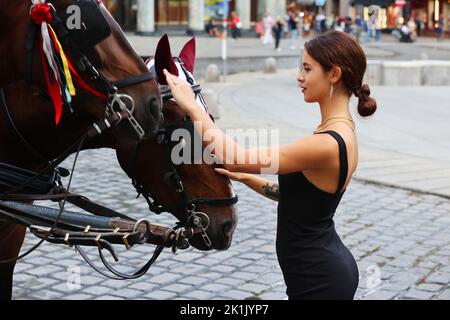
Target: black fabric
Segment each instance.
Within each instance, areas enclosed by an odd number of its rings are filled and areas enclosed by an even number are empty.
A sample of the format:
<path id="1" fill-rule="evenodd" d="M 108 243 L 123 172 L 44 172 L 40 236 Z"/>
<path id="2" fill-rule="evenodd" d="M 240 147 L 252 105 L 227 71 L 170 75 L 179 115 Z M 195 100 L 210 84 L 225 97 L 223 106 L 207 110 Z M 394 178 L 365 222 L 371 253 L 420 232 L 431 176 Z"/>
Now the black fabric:
<path id="1" fill-rule="evenodd" d="M 329 134 L 335 138 L 339 145 L 340 167 L 339 187 L 335 193 L 328 193 L 316 187 L 300 172 L 279 175 L 280 196 L 278 206 L 278 216 L 276 248 L 278 258 L 287 287 L 287 293 L 290 299 L 353 299 L 358 283 L 358 271 L 356 263 L 351 253 L 345 246 L 336 232 L 333 219 L 335 211 L 345 191 L 342 188 L 347 177 L 348 167 L 345 142 L 339 134 L 333 131 L 327 131 L 321 133 Z"/>
<path id="2" fill-rule="evenodd" d="M 83 53 L 92 48 L 111 34 L 111 29 L 105 18 L 100 10 L 99 6 L 94 0 L 79 0 L 76 4 L 80 9 L 81 29 L 71 28 L 73 22 L 72 11 L 67 12 L 67 10 L 58 10 L 57 13 L 68 30 L 71 37 Z"/>

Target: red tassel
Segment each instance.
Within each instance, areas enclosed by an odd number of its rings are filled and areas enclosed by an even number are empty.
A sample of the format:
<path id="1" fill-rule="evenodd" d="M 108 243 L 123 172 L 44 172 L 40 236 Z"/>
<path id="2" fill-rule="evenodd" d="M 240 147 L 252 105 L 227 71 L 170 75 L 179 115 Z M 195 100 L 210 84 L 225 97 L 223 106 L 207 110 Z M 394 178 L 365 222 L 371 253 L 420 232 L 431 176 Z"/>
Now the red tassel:
<path id="1" fill-rule="evenodd" d="M 38 3 L 32 7 L 31 13 L 31 17 L 34 22 L 38 25 L 41 25 L 44 21 L 48 23 L 51 23 L 53 19 L 52 15 L 51 8 L 47 3 Z"/>
<path id="2" fill-rule="evenodd" d="M 60 87 L 56 80 L 52 80 L 49 73 L 44 51 L 43 50 L 42 37 L 41 35 L 40 43 L 40 47 L 42 60 L 43 70 L 47 86 L 48 93 L 53 103 L 55 112 L 55 124 L 58 125 L 62 115 L 62 99 L 60 91 Z"/>

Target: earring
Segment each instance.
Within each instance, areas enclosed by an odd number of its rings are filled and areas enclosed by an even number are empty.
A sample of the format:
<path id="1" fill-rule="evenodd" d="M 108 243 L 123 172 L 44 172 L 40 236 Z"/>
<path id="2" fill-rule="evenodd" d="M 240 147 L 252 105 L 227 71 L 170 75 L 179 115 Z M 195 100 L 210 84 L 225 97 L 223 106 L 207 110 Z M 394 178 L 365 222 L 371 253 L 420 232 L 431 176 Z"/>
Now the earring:
<path id="1" fill-rule="evenodd" d="M 329 94 L 330 98 L 331 99 L 334 92 L 334 87 L 331 83 L 330 88 Z"/>

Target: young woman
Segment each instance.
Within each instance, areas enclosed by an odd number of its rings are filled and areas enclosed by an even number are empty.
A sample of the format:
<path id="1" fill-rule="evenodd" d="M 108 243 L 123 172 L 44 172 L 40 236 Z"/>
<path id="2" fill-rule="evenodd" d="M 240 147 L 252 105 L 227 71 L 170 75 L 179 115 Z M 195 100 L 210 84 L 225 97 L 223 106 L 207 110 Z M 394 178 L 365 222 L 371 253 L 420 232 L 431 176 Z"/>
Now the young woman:
<path id="1" fill-rule="evenodd" d="M 320 105 L 321 122 L 311 135 L 284 146 L 266 149 L 273 161 L 278 161 L 278 182 L 269 181 L 251 173 L 260 173 L 264 163 L 258 161 L 251 163 L 236 163 L 238 159 L 257 159 L 260 150 L 243 149 L 221 131 L 215 138 L 222 147 L 214 150 L 215 156 L 224 163 L 224 168 L 216 168 L 218 172 L 243 183 L 257 192 L 278 202 L 278 221 L 276 246 L 278 258 L 287 287 L 288 299 L 353 299 L 358 283 L 358 271 L 356 263 L 352 255 L 342 242 L 335 230 L 333 219 L 334 213 L 357 167 L 358 161 L 358 149 L 355 131 L 355 125 L 349 111 L 349 99 L 353 93 L 359 98 L 358 111 L 361 116 L 369 116 L 376 111 L 376 101 L 370 97 L 369 87 L 361 84 L 366 67 L 366 58 L 361 46 L 350 36 L 340 31 L 329 31 L 311 40 L 306 43 L 302 61 L 303 67 L 297 78 L 305 101 L 311 103 L 316 102 Z M 201 121 L 203 132 L 212 129 L 219 130 L 208 116 L 197 107 L 190 87 L 179 79 L 165 71 L 168 83 L 179 106 L 195 121 Z"/>

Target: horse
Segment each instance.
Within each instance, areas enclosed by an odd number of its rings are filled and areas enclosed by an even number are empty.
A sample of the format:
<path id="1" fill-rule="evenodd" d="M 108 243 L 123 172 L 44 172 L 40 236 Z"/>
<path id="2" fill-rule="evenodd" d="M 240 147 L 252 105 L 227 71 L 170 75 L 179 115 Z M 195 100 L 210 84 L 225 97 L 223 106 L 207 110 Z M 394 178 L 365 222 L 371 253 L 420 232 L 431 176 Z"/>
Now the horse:
<path id="1" fill-rule="evenodd" d="M 203 154 L 204 149 L 201 143 L 201 137 L 195 137 L 196 133 L 192 122 L 178 107 L 172 98 L 162 69 L 166 69 L 173 74 L 178 74 L 192 85 L 195 93 L 198 106 L 208 113 L 207 106 L 201 94 L 201 89 L 193 77 L 195 61 L 195 37 L 184 45 L 178 57 L 173 57 L 167 35 L 164 35 L 158 43 L 154 56 L 148 59 L 147 66 L 156 73 L 163 98 L 163 105 L 164 125 L 157 134 L 155 139 L 150 139 L 139 144 L 127 143 L 121 143 L 116 148 L 117 157 L 122 168 L 137 184 L 141 193 L 149 195 L 158 200 L 159 207 L 155 205 L 151 206 L 155 211 L 168 211 L 184 223 L 189 218 L 188 209 L 193 206 L 201 212 L 207 213 L 205 224 L 209 224 L 205 234 L 197 234 L 189 240 L 190 244 L 199 250 L 226 250 L 231 245 L 233 233 L 237 223 L 237 217 L 234 205 L 237 199 L 233 192 L 229 179 L 217 174 L 214 170 L 214 163 L 207 164 L 201 156 L 194 157 L 195 140 L 200 141 L 201 151 L 197 154 Z M 172 158 L 174 148 L 192 155 L 187 161 L 175 166 Z M 184 141 L 171 134 L 183 128 L 188 138 Z M 155 154 L 161 155 L 157 161 Z"/>
<path id="2" fill-rule="evenodd" d="M 153 137 L 137 142 L 127 139 L 121 139 L 109 131 L 87 142 L 82 148 L 111 148 L 116 150 L 118 160 L 123 169 L 133 180 L 135 186 L 139 186 L 138 192 L 142 193 L 148 200 L 150 196 L 160 205 L 153 204 L 152 208 L 160 210 L 165 209 L 169 211 L 181 221 L 187 223 L 187 212 L 206 213 L 200 217 L 205 233 L 194 234 L 188 241 L 194 247 L 201 250 L 226 250 L 230 245 L 237 221 L 234 204 L 237 200 L 233 192 L 230 181 L 223 176 L 215 173 L 213 166 L 204 163 L 196 164 L 182 164 L 176 166 L 177 172 L 183 185 L 184 194 L 168 178 L 168 172 L 172 173 L 175 166 L 167 155 L 174 146 L 163 142 L 170 140 L 168 133 L 180 127 L 184 128 L 189 127 L 190 122 L 172 100 L 164 99 L 163 113 L 165 122 L 160 126 L 157 134 Z M 44 147 L 40 151 L 47 154 L 56 154 L 66 146 L 64 137 L 70 135 L 77 136 L 83 131 L 77 126 L 85 117 L 92 121 L 90 114 L 77 114 L 77 116 L 68 118 L 51 132 L 45 131 L 45 135 L 33 136 L 32 144 Z M 14 116 L 19 115 L 14 111 L 23 109 L 22 105 L 48 111 L 45 113 L 50 117 L 52 110 L 51 104 L 44 98 L 27 91 L 27 83 L 20 82 L 4 88 L 5 94 L 9 109 Z M 24 238 L 24 227 L 16 226 L 21 232 L 6 234 L 0 232 L 1 244 L 9 244 L 0 246 L 0 261 L 9 258 L 17 256 Z M 0 264 L 0 298 L 11 298 L 13 265 L 7 268 Z M 165 40 L 161 40 L 155 55 L 158 66 L 164 67 L 168 60 L 166 56 L 171 55 Z M 180 56 L 186 60 L 185 65 L 192 65 L 195 57 L 192 53 L 195 43 L 191 40 L 181 52 Z M 62 137 L 51 145 L 44 142 L 53 137 Z M 187 204 L 181 194 L 189 196 L 191 201 Z M 19 97 L 13 93 L 21 90 L 24 94 Z M 195 205 L 195 210 L 190 210 L 192 205 Z M 20 124 L 18 128 L 25 129 Z M 172 66 L 166 66 L 171 70 Z M 0 115 L 0 125 L 2 120 Z"/>
<path id="3" fill-rule="evenodd" d="M 78 80 L 74 85 L 77 93 L 63 111 L 58 119 L 57 111 L 64 103 L 55 103 L 55 96 L 49 93 L 49 83 L 56 83 L 56 75 L 46 77 L 49 68 L 39 48 L 42 39 L 43 21 L 38 27 L 29 16 L 37 7 L 28 0 L 17 1 L 1 1 L 0 6 L 0 38 L 0 94 L 0 161 L 32 170 L 40 169 L 69 146 L 96 121 L 115 114 L 125 117 L 112 129 L 118 137 L 136 140 L 152 136 L 161 122 L 161 98 L 158 86 L 152 74 L 148 72 L 146 65 L 129 44 L 120 28 L 102 4 L 92 0 L 69 0 L 51 1 L 39 5 L 41 9 L 47 10 L 47 24 L 54 27 L 55 37 L 60 39 L 62 47 L 58 47 L 55 40 L 53 50 L 66 51 L 66 62 L 74 64 L 70 70 L 73 76 L 78 75 Z M 6 222 L 0 222 L 0 234 L 1 238 L 0 259 L 5 260 L 17 257 L 23 241 L 25 230 L 22 226 Z M 9 298 L 11 294 L 12 276 L 15 263 L 0 264 L 0 298 Z M 70 6 L 76 6 L 80 9 L 82 23 L 85 29 L 79 30 L 68 30 L 62 21 Z M 4 97 L 10 98 L 11 105 L 8 109 Z M 95 33 L 97 29 L 103 30 L 100 34 Z"/>
<path id="4" fill-rule="evenodd" d="M 133 137 L 131 131 L 135 132 L 139 138 L 147 137 L 153 134 L 160 122 L 161 100 L 157 84 L 141 59 L 128 42 L 119 26 L 99 0 L 32 0 L 19 0 L 15 1 L 3 1 L 0 5 L 0 20 L 2 24 L 0 30 L 0 87 L 15 82 L 25 80 L 34 88 L 34 93 L 53 100 L 55 111 L 55 122 L 59 121 L 62 112 L 71 113 L 69 104 L 76 108 L 83 108 L 90 111 L 96 118 L 103 118 L 106 106 L 112 112 L 120 108 L 129 110 L 129 121 L 121 121 L 114 130 L 123 137 Z M 67 82 L 69 88 L 69 78 L 73 78 L 75 95 L 70 103 L 65 103 L 64 89 L 52 87 L 57 82 L 58 72 L 51 72 L 51 62 L 45 61 L 44 34 L 51 33 L 54 52 L 66 53 L 67 67 L 72 72 L 72 76 L 66 79 L 65 72 L 59 82 Z M 76 9 L 79 19 L 80 28 L 70 25 L 71 18 L 70 11 Z M 62 59 L 53 63 L 66 70 Z M 39 116 L 39 110 L 30 111 Z M 58 47 L 58 38 L 62 48 Z"/>

